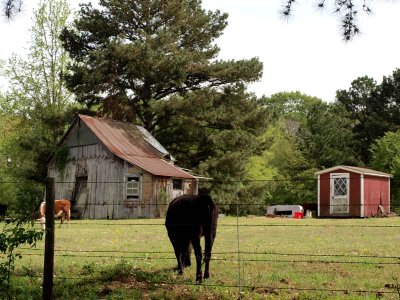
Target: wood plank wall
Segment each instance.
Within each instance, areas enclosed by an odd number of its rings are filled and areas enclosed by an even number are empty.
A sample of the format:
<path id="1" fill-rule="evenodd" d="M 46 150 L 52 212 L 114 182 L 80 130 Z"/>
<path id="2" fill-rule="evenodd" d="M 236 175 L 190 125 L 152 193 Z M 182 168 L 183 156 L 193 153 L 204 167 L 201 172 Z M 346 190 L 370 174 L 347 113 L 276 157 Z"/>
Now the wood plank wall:
<path id="1" fill-rule="evenodd" d="M 56 170 L 54 164 L 49 165 L 48 175 L 55 178 L 56 184 L 56 199 L 67 199 L 72 200 L 75 187 L 76 177 L 87 177 L 87 188 L 77 202 L 75 208 L 82 219 L 112 219 L 145 218 L 164 217 L 168 203 L 178 194 L 186 193 L 189 194 L 197 194 L 197 182 L 184 180 L 183 191 L 173 191 L 171 178 L 161 177 L 154 176 L 120 159 L 107 150 L 101 144 L 96 144 L 70 148 L 70 160 L 66 165 L 63 171 Z M 126 174 L 141 174 L 142 192 L 140 201 L 133 200 L 127 201 L 126 192 Z"/>

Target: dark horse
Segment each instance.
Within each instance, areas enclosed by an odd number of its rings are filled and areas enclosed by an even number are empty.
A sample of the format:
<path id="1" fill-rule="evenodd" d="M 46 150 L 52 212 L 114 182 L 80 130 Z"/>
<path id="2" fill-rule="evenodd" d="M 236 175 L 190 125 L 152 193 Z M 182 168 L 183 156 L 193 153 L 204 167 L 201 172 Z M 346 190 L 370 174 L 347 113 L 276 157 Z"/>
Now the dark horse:
<path id="1" fill-rule="evenodd" d="M 205 249 L 204 258 L 205 264 L 204 279 L 209 278 L 209 265 L 213 243 L 216 236 L 217 221 L 218 215 L 218 209 L 209 195 L 198 196 L 194 195 L 184 195 L 174 199 L 169 205 L 166 217 L 166 226 L 169 238 L 173 246 L 178 264 L 178 273 L 182 274 L 185 267 L 191 265 L 190 257 L 192 246 L 195 253 L 196 261 L 196 282 L 201 284 L 202 278 L 201 264 L 202 262 L 202 253 L 200 240 L 203 235 L 205 239 Z"/>

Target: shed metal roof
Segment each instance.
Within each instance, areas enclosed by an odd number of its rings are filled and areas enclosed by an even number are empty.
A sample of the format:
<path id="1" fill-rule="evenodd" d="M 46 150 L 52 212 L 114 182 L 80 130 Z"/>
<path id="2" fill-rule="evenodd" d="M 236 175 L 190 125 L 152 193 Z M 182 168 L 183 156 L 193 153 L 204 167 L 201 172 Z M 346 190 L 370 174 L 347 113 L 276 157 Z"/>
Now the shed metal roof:
<path id="1" fill-rule="evenodd" d="M 326 169 L 316 172 L 315 171 L 315 175 L 319 175 L 332 172 L 338 170 L 344 170 L 350 172 L 358 173 L 358 174 L 374 176 L 383 177 L 388 177 L 392 179 L 393 175 L 386 173 L 374 170 L 368 168 L 364 168 L 351 166 L 338 165 L 340 166 L 337 166 Z"/>
<path id="2" fill-rule="evenodd" d="M 104 146 L 111 152 L 118 157 L 156 176 L 183 178 L 190 179 L 196 178 L 187 172 L 169 162 L 164 158 L 169 154 L 165 148 L 144 128 L 133 124 L 107 119 L 102 119 L 84 115 L 78 115 L 79 119 L 96 135 Z"/>

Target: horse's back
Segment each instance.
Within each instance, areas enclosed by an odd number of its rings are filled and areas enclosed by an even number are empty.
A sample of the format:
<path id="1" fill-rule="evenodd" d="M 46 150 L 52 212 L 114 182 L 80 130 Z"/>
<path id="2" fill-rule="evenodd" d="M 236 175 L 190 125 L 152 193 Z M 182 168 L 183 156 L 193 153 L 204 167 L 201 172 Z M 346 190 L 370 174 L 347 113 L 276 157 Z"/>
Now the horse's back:
<path id="1" fill-rule="evenodd" d="M 170 203 L 167 211 L 166 220 L 166 225 L 171 224 L 195 224 L 197 220 L 201 224 L 208 223 L 211 221 L 210 217 L 212 213 L 215 209 L 215 205 L 209 195 L 203 195 L 199 196 L 195 195 L 183 195 L 176 198 Z"/>

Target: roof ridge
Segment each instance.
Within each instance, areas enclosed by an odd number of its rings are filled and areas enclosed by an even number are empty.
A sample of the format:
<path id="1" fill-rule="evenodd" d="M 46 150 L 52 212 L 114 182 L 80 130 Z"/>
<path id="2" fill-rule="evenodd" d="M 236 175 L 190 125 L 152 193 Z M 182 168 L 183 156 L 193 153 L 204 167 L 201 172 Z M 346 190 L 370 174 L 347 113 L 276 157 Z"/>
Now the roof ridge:
<path id="1" fill-rule="evenodd" d="M 394 177 L 391 174 L 376 170 L 368 168 L 363 167 L 351 166 L 343 165 L 339 165 L 333 167 L 321 170 L 314 173 L 316 175 L 318 175 L 331 172 L 340 169 L 342 169 L 346 171 L 352 171 L 356 173 L 367 175 L 371 175 L 389 177 Z"/>

